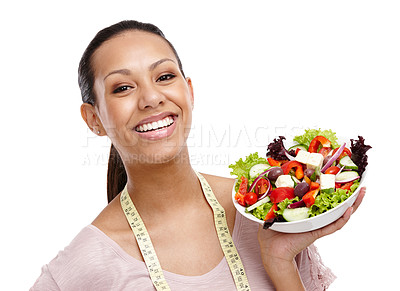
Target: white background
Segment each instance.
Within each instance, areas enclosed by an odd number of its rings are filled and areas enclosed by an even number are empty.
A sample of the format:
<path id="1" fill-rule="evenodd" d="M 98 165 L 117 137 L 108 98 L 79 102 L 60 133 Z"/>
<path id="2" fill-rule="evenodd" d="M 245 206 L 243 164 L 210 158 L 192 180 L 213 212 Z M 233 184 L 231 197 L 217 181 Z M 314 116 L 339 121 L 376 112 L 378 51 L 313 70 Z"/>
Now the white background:
<path id="1" fill-rule="evenodd" d="M 228 164 L 256 150 L 265 155 L 266 145 L 277 135 L 292 136 L 307 127 L 331 128 L 341 136 L 351 138 L 362 135 L 373 148 L 369 153 L 368 191 L 363 205 L 341 231 L 316 242 L 323 260 L 338 277 L 329 290 L 392 290 L 396 288 L 399 237 L 398 216 L 399 111 L 400 45 L 400 10 L 397 1 L 198 1 L 130 1 L 80 1 L 79 5 L 66 1 L 14 1 L 1 8 L 0 84 L 1 158 L 1 246 L 0 250 L 1 290 L 27 290 L 39 276 L 41 266 L 49 262 L 83 227 L 91 222 L 106 204 L 106 171 L 109 142 L 106 137 L 98 138 L 88 131 L 80 116 L 80 94 L 77 84 L 77 66 L 84 49 L 98 30 L 124 19 L 133 19 L 157 24 L 175 46 L 182 60 L 186 75 L 192 78 L 195 91 L 195 103 L 193 129 L 188 141 L 194 167 L 201 171 L 229 177 Z"/>

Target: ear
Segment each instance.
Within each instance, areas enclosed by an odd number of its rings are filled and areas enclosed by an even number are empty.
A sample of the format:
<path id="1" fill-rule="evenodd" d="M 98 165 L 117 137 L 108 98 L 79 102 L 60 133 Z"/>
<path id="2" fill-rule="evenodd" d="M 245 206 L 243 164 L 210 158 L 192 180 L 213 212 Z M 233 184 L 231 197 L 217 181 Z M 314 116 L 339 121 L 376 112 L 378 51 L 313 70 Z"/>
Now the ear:
<path id="1" fill-rule="evenodd" d="M 194 92 L 192 82 L 190 78 L 188 77 L 187 76 L 186 81 L 187 83 L 189 88 L 191 101 L 192 105 L 192 110 L 194 106 Z"/>
<path id="2" fill-rule="evenodd" d="M 84 120 L 91 131 L 100 136 L 106 135 L 106 133 L 102 125 L 100 120 L 97 115 L 95 108 L 93 105 L 87 103 L 83 103 L 80 108 L 82 118 Z"/>

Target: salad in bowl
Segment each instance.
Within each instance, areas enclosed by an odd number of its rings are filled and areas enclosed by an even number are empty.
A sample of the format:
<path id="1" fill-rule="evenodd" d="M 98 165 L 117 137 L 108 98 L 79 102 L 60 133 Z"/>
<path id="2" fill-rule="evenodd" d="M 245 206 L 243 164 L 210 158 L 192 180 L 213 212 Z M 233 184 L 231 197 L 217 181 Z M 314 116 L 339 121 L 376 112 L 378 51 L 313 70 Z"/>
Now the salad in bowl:
<path id="1" fill-rule="evenodd" d="M 258 153 L 253 153 L 229 166 L 232 170 L 230 174 L 236 176 L 236 181 L 232 194 L 234 205 L 241 214 L 250 219 L 276 231 L 295 233 L 309 231 L 320 228 L 334 221 L 343 215 L 347 208 L 353 204 L 364 182 L 367 171 L 368 157 L 366 153 L 372 146 L 366 145 L 363 136 L 339 144 L 336 133 L 331 130 L 311 129 L 306 129 L 303 135 L 295 136 L 292 145 L 288 148 L 284 143 L 285 137 L 280 136 L 268 145 L 266 157 L 260 157 Z"/>

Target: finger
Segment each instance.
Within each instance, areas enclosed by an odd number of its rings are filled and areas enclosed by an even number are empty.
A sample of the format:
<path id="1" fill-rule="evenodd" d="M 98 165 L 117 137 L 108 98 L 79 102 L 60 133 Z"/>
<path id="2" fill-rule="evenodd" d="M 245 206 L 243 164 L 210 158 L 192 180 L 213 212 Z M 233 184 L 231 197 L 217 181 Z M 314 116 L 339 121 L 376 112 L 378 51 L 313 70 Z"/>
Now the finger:
<path id="1" fill-rule="evenodd" d="M 354 210 L 351 206 L 346 211 L 343 216 L 334 222 L 322 228 L 316 230 L 312 232 L 313 235 L 315 239 L 317 239 L 331 234 L 342 228 L 348 221 Z"/>
<path id="2" fill-rule="evenodd" d="M 360 190 L 360 192 L 357 198 L 352 206 L 354 210 L 353 213 L 357 210 L 365 196 L 366 192 L 366 188 L 364 187 L 363 186 Z"/>

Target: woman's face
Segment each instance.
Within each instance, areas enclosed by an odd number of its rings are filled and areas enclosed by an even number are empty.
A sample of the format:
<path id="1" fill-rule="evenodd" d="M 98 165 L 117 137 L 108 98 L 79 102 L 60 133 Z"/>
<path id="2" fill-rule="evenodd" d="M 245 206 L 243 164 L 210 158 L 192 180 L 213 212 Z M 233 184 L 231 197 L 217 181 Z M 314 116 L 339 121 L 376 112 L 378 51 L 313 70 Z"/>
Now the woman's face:
<path id="1" fill-rule="evenodd" d="M 161 163 L 177 158 L 186 144 L 186 140 L 191 126 L 193 102 L 193 93 L 190 79 L 185 79 L 180 71 L 175 55 L 166 41 L 157 35 L 140 31 L 130 31 L 117 36 L 102 44 L 93 56 L 92 63 L 95 74 L 94 90 L 96 95 L 95 111 L 99 121 L 100 128 L 105 131 L 125 162 Z"/>

